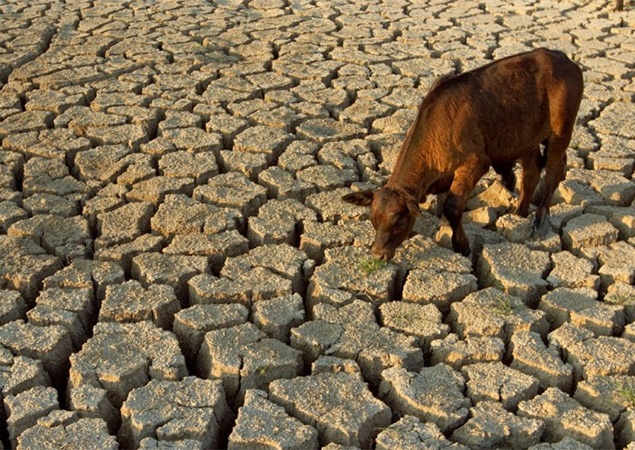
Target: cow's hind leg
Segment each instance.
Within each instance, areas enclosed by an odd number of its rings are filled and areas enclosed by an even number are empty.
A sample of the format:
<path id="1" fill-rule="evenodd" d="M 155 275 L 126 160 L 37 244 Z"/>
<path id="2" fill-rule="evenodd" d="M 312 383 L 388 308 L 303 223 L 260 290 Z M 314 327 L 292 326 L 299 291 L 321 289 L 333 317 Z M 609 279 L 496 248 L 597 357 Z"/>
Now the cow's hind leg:
<path id="1" fill-rule="evenodd" d="M 454 251 L 467 256 L 471 253 L 469 242 L 462 225 L 462 217 L 466 202 L 469 195 L 476 185 L 478 181 L 487 171 L 489 167 L 489 162 L 474 158 L 454 172 L 454 178 L 448 195 L 444 203 L 443 212 L 449 223 L 452 229 L 452 243 Z"/>
<path id="2" fill-rule="evenodd" d="M 517 207 L 515 213 L 523 217 L 527 217 L 529 211 L 529 207 L 533 194 L 540 179 L 540 174 L 542 167 L 540 149 L 538 145 L 536 147 L 525 152 L 520 161 L 522 169 L 522 182 L 520 191 L 520 195 Z"/>
<path id="3" fill-rule="evenodd" d="M 538 235 L 544 236 L 547 232 L 549 220 L 549 209 L 555 190 L 561 181 L 565 179 L 566 157 L 566 150 L 570 141 L 571 135 L 569 132 L 566 136 L 557 136 L 553 135 L 548 138 L 545 148 L 546 156 L 544 191 L 536 213 L 536 217 L 534 223 L 534 228 Z"/>

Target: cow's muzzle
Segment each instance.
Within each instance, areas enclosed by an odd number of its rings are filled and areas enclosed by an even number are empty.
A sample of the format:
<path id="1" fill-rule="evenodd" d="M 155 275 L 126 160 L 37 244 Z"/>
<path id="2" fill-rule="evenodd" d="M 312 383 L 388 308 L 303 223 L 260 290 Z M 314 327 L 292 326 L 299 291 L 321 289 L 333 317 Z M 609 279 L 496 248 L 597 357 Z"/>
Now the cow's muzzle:
<path id="1" fill-rule="evenodd" d="M 371 249 L 371 253 L 374 258 L 379 260 L 388 261 L 393 258 L 395 253 L 395 249 L 388 248 L 375 245 Z"/>

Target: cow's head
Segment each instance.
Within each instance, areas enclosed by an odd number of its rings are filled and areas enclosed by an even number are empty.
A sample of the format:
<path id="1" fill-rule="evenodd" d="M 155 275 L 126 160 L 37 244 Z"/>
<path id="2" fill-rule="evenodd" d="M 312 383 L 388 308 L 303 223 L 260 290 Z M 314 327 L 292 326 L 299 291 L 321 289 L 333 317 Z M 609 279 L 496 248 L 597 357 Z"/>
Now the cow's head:
<path id="1" fill-rule="evenodd" d="M 370 206 L 370 215 L 372 224 L 376 231 L 375 239 L 371 251 L 373 257 L 387 261 L 393 257 L 398 246 L 407 238 L 413 227 L 416 218 L 420 211 L 417 202 L 404 192 L 387 187 L 372 191 L 360 191 L 345 195 L 341 198 L 346 202 L 361 206 Z"/>

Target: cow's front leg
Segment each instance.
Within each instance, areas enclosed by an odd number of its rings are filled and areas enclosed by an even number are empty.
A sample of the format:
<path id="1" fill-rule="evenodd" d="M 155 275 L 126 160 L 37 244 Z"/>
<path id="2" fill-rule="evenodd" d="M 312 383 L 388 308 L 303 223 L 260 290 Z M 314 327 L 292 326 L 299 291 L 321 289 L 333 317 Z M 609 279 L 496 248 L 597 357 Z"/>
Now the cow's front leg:
<path id="1" fill-rule="evenodd" d="M 444 203 L 443 211 L 445 216 L 448 220 L 452 229 L 452 239 L 453 249 L 457 252 L 467 256 L 471 253 L 469 242 L 462 225 L 462 217 L 467 200 L 469 195 L 476 185 L 479 179 L 486 173 L 489 168 L 489 162 L 478 158 L 475 156 L 466 163 L 455 171 L 454 178 L 447 198 Z"/>
<path id="2" fill-rule="evenodd" d="M 513 192 L 515 188 L 516 183 L 516 179 L 515 175 L 513 171 L 515 165 L 515 161 L 510 163 L 505 163 L 493 164 L 492 167 L 494 168 L 495 172 L 501 175 L 503 185 L 509 192 Z"/>
<path id="3" fill-rule="evenodd" d="M 465 200 L 461 197 L 457 196 L 453 193 L 449 193 L 443 205 L 443 213 L 450 225 L 452 230 L 452 245 L 455 252 L 460 253 L 465 256 L 469 255 L 471 251 L 468 239 L 462 225 L 462 216 L 465 204 Z"/>

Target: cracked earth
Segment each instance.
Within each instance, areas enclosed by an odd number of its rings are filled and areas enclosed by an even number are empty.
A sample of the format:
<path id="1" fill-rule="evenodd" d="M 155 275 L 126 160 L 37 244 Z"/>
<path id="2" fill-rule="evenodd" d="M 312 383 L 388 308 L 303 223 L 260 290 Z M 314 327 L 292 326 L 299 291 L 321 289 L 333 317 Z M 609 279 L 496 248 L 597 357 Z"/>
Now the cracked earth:
<path id="1" fill-rule="evenodd" d="M 1 445 L 14 448 L 351 449 L 489 448 L 540 449 L 635 448 L 635 187 L 635 10 L 629 1 L 619 13 L 609 1 L 314 0 L 6 1 L 0 4 L 0 384 Z M 464 222 L 473 251 L 468 259 L 451 251 L 449 225 L 436 214 L 438 199 L 429 197 L 412 235 L 385 266 L 371 261 L 369 251 L 374 234 L 367 210 L 340 201 L 351 190 L 380 186 L 387 179 L 404 137 L 428 88 L 439 76 L 471 70 L 490 61 L 541 46 L 563 51 L 583 69 L 586 89 L 568 154 L 567 175 L 555 194 L 549 231 L 543 239 L 532 238 L 532 220 L 510 215 L 517 201 L 492 170 L 481 180 L 468 203 Z"/>

